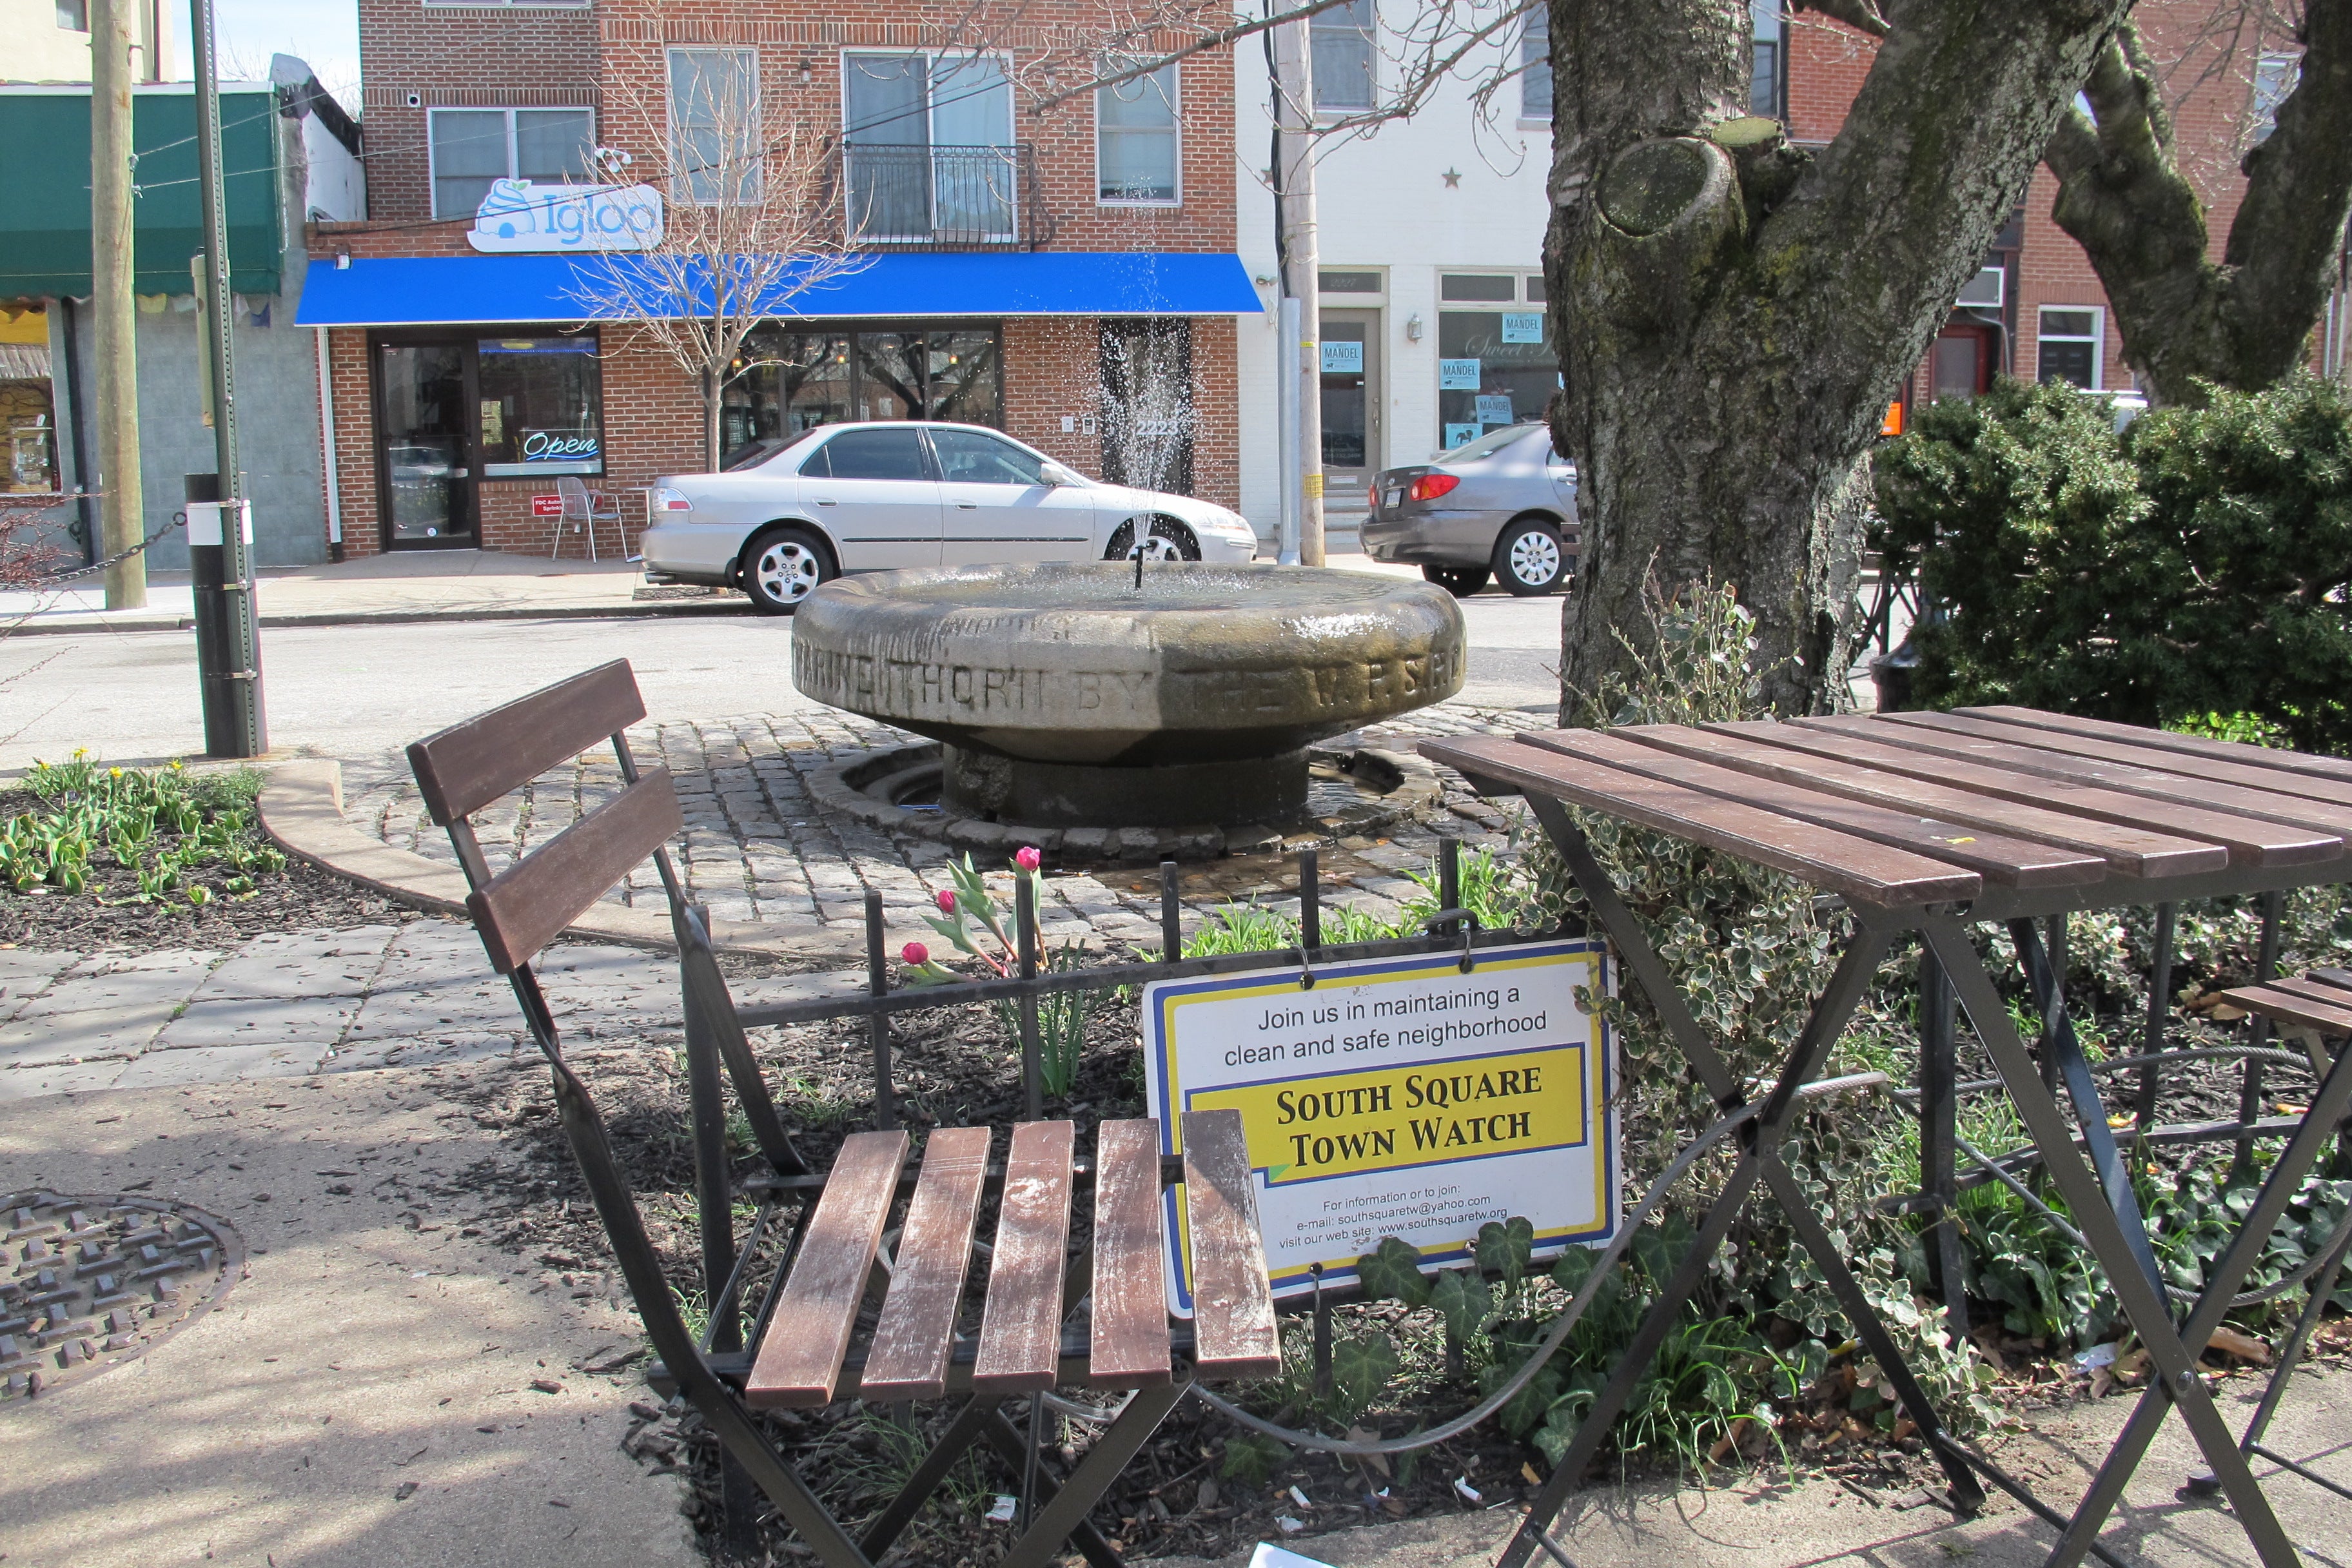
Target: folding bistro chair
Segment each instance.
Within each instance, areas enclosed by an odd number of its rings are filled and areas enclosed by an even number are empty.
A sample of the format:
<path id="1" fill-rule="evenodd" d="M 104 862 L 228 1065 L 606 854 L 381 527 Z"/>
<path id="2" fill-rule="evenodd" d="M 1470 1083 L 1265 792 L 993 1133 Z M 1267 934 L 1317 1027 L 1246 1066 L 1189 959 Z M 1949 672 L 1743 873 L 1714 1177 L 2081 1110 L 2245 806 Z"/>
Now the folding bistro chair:
<path id="1" fill-rule="evenodd" d="M 623 554 L 627 553 L 625 531 L 618 501 L 605 493 L 591 491 L 580 478 L 565 474 L 556 479 L 562 510 L 554 529 L 550 559 L 558 555 L 566 528 L 577 526 L 585 530 L 592 563 L 597 560 L 596 527 L 600 522 L 611 522 L 619 539 Z"/>
<path id="2" fill-rule="evenodd" d="M 467 906 L 495 968 L 509 977 L 531 1036 L 550 1062 L 562 1122 L 663 1370 L 788 1523 L 832 1568 L 863 1568 L 883 1554 L 967 1449 L 984 1443 L 1021 1473 L 1025 1528 L 1003 1561 L 1012 1568 L 1040 1568 L 1067 1540 L 1100 1568 L 1118 1568 L 1120 1558 L 1085 1516 L 1196 1380 L 1249 1378 L 1279 1371 L 1280 1351 L 1238 1112 L 1186 1112 L 1180 1159 L 1162 1161 L 1156 1121 L 1100 1122 L 1091 1160 L 1080 1157 L 1073 1122 L 1033 1120 L 1013 1127 L 1002 1166 L 992 1165 L 991 1129 L 939 1127 L 926 1138 L 919 1172 L 908 1168 L 910 1137 L 897 1128 L 850 1135 L 827 1173 L 813 1172 L 779 1119 L 714 958 L 706 912 L 688 905 L 663 844 L 684 826 L 668 771 L 637 768 L 624 733 L 645 711 L 627 662 L 614 661 L 411 745 L 409 758 L 434 821 L 446 826 L 471 889 Z M 648 855 L 667 893 L 680 948 L 709 1330 L 699 1342 L 687 1330 L 585 1083 L 568 1064 L 530 960 Z M 756 1421 L 757 1410 L 822 1407 L 841 1397 L 892 1402 L 946 1398 L 961 1402 L 945 1434 L 862 1538 L 852 1539 Z M 491 875 L 468 818 L 530 778 L 609 738 L 628 787 L 500 873 Z M 1002 1399 L 1068 1383 L 1132 1392 L 1125 1406 L 1066 1479 L 1044 1474 L 1036 1398 L 1024 1436 L 998 1410 Z M 1181 1183 L 1195 1273 L 1196 1317 L 1171 1330 L 1163 1278 L 1163 1188 Z M 979 1323 L 961 1321 L 977 1212 L 991 1189 L 1001 1204 Z M 722 1068 L 750 1127 L 761 1169 L 741 1184 L 725 1167 Z M 1075 1188 L 1093 1181 L 1092 1245 L 1071 1265 L 1068 1231 Z M 740 1331 L 749 1271 L 770 1238 L 782 1238 L 774 1273 Z M 738 1249 L 730 1215 L 738 1189 L 759 1204 L 749 1238 Z M 880 1245 L 898 1214 L 896 1249 Z"/>

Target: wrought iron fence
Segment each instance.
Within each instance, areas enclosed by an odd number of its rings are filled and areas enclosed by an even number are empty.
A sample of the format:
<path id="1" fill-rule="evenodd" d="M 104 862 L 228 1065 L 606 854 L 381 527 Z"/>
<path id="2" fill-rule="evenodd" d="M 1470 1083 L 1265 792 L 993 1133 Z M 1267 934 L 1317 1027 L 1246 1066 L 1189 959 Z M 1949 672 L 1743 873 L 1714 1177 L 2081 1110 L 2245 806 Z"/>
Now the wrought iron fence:
<path id="1" fill-rule="evenodd" d="M 970 146 L 850 143 L 835 148 L 829 175 L 828 200 L 839 202 L 851 242 L 904 247 L 1034 248 L 1051 237 L 1051 224 L 1044 213 L 1033 145 L 1026 143 Z"/>

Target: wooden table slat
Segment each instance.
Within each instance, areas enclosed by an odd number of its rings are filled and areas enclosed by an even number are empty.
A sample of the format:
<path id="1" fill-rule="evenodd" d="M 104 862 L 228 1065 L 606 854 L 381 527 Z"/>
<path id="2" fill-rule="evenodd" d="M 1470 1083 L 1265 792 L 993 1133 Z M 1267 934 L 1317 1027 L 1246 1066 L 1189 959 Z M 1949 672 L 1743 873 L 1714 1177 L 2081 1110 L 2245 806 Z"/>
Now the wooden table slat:
<path id="1" fill-rule="evenodd" d="M 2315 981 L 2343 991 L 2352 992 L 2352 971 L 2335 967 L 2319 967 L 2307 972 L 2307 977 Z"/>
<path id="2" fill-rule="evenodd" d="M 1866 718 L 1860 722 L 1885 734 L 1858 732 L 1853 721 L 1804 720 L 1764 726 L 1773 742 L 1940 783 L 1973 792 L 2116 823 L 2137 826 L 2223 846 L 2233 867 L 2308 865 L 2343 856 L 2344 839 L 2280 825 L 1962 759 L 1921 744 L 1919 731 Z"/>
<path id="3" fill-rule="evenodd" d="M 1007 1161 L 980 1341 L 972 1380 L 975 1390 L 992 1393 L 1029 1393 L 1052 1388 L 1056 1379 L 1071 1203 L 1074 1125 L 1068 1120 L 1017 1123 Z"/>
<path id="4" fill-rule="evenodd" d="M 2352 994 L 2336 986 L 2307 977 L 2283 976 L 2263 984 L 2315 1001 L 2341 1007 L 2352 1008 Z"/>
<path id="5" fill-rule="evenodd" d="M 2018 728 L 1957 715 L 1905 712 L 1883 716 L 1872 721 L 1872 734 L 1897 726 L 1912 744 L 1995 765 L 2311 829 L 2341 837 L 2352 835 L 2352 806 L 2312 795 L 2289 792 L 2277 783 L 2248 784 L 2209 776 L 2217 773 L 2254 771 L 2184 757 L 2179 767 L 2171 766 L 2171 755 L 2099 742 L 2081 742 L 2042 731 L 2049 744 L 2019 740 Z M 2296 776 L 2265 771 L 2257 777 L 2274 782 Z M 2325 781 L 2312 781 L 2320 789 L 2335 788 Z M 1806 721 L 1827 728 L 1834 721 Z M 2097 749 L 2077 752 L 2077 744 Z"/>
<path id="6" fill-rule="evenodd" d="M 1994 705 L 1957 710 L 1960 713 L 2034 728 L 2168 750 L 2254 766 L 2352 783 L 2352 760 L 2182 734 L 2116 722 L 2054 713 L 2016 706 Z"/>
<path id="7" fill-rule="evenodd" d="M 1165 1278 L 1158 1122 L 1152 1119 L 1102 1121 L 1097 1130 L 1091 1295 L 1089 1381 L 1099 1385 L 1124 1388 L 1163 1385 L 1171 1379 L 1171 1345 Z"/>
<path id="8" fill-rule="evenodd" d="M 803 1244 L 762 1339 L 744 1394 L 746 1404 L 754 1408 L 820 1407 L 832 1402 L 907 1151 L 908 1136 L 902 1131 L 856 1133 L 845 1139 L 830 1172 Z"/>
<path id="9" fill-rule="evenodd" d="M 2221 994 L 2221 1000 L 2272 1019 L 2315 1029 L 2334 1036 L 2352 1036 L 2352 1007 L 2309 997 L 2269 984 L 2230 989 Z"/>
<path id="10" fill-rule="evenodd" d="M 2094 884 L 2107 874 L 2104 858 L 1874 805 L 1669 752 L 1643 743 L 1622 731 L 1565 731 L 1528 734 L 1536 744 L 1769 810 L 1968 868 L 2006 886 L 2029 889 Z"/>
<path id="11" fill-rule="evenodd" d="M 869 1400 L 937 1399 L 944 1394 L 949 1359 L 971 1254 L 971 1243 L 992 1139 L 988 1128 L 937 1128 L 927 1138 L 918 1181 L 899 1241 L 889 1289 L 873 1337 L 861 1379 L 861 1394 Z"/>
<path id="12" fill-rule="evenodd" d="M 1188 1230 L 1192 1254 L 1197 1375 L 1208 1381 L 1277 1375 L 1281 1368 L 1281 1350 L 1242 1117 L 1236 1110 L 1183 1112 L 1181 1121 Z"/>
<path id="13" fill-rule="evenodd" d="M 2085 760 L 2112 763 L 2352 808 L 2352 781 L 2166 747 L 2153 742 L 2158 731 L 2139 731 L 2145 739 L 2126 741 L 2034 727 L 1992 717 L 1983 710 L 1967 710 L 1950 713 L 1887 715 L 1902 721 L 1931 722 L 1944 729 L 2046 750 Z"/>
<path id="14" fill-rule="evenodd" d="M 1692 728 L 1641 725 L 1614 731 L 1656 748 L 1854 799 L 2101 857 L 2119 874 L 2138 878 L 2168 877 L 2219 870 L 2227 866 L 2227 851 L 2220 846 L 1986 795 L 1775 743 L 1777 731 L 1787 728 L 1769 721 Z"/>
<path id="15" fill-rule="evenodd" d="M 1423 741 L 1422 754 L 1469 773 L 1493 777 L 1601 811 L 1790 873 L 1812 885 L 1861 902 L 1885 907 L 1971 899 L 1981 893 L 1983 879 L 1977 872 L 1772 813 L 1505 737 Z"/>

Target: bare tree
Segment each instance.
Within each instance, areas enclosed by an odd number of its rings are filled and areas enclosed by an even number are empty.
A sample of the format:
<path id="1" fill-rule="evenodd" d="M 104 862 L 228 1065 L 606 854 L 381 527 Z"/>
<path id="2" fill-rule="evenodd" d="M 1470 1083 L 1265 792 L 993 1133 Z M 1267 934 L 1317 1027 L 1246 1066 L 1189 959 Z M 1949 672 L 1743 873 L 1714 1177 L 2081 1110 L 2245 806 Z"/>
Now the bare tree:
<path id="1" fill-rule="evenodd" d="M 2047 160 L 2062 184 L 2053 216 L 2090 257 L 2115 311 L 2126 357 L 2164 402 L 2200 402 L 2202 384 L 2252 390 L 2279 379 L 2306 359 L 2309 335 L 2335 280 L 2352 204 L 2352 0 L 2313 0 L 2291 9 L 2262 0 L 2216 5 L 2166 70 L 2137 26 L 2128 21 L 2101 48 L 2084 89 L 2090 113 L 2070 107 L 2048 146 Z M 2199 187 L 2196 150 L 2180 146 L 2173 109 L 2189 91 L 2244 92 L 2249 111 L 2232 118 L 2247 184 L 2219 263 L 2209 259 L 2208 202 Z"/>
<path id="2" fill-rule="evenodd" d="M 606 93 L 610 120 L 635 129 L 643 154 L 618 147 L 598 148 L 599 162 L 616 183 L 635 174 L 661 188 L 666 208 L 660 239 L 642 248 L 580 261 L 571 295 L 590 319 L 627 321 L 636 344 L 658 350 L 694 383 L 704 405 L 704 462 L 715 470 L 722 460 L 722 410 L 727 385 L 763 362 L 745 353 L 750 334 L 765 320 L 790 312 L 793 300 L 867 264 L 846 249 L 846 224 L 830 179 L 827 139 L 790 117 L 772 132 L 762 122 L 754 53 L 747 49 L 712 48 L 681 53 L 650 90 L 643 76 L 616 73 Z"/>

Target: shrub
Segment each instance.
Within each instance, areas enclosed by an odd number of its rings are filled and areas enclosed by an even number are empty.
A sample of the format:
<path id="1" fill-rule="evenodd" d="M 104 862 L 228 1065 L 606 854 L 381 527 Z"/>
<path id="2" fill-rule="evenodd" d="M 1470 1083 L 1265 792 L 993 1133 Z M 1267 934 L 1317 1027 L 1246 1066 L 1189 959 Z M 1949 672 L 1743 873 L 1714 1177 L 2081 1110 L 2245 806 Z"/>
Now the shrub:
<path id="1" fill-rule="evenodd" d="M 2217 391 L 2208 407 L 2158 410 L 2116 436 L 2103 403 L 2067 387 L 2002 382 L 1984 399 L 1934 404 L 1874 465 L 1883 552 L 1890 573 L 1916 573 L 1926 596 L 1945 614 L 1916 627 L 1915 700 L 1927 708 L 2010 701 L 2133 723 L 2275 728 L 2299 748 L 2352 751 L 2352 713 L 2343 695 L 2352 648 L 2352 402 L 2336 384 L 2300 376 L 2254 395 Z"/>

